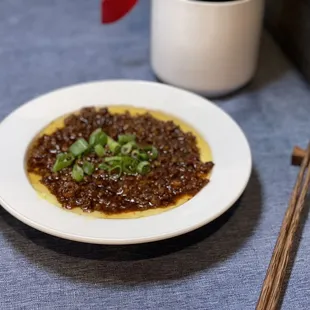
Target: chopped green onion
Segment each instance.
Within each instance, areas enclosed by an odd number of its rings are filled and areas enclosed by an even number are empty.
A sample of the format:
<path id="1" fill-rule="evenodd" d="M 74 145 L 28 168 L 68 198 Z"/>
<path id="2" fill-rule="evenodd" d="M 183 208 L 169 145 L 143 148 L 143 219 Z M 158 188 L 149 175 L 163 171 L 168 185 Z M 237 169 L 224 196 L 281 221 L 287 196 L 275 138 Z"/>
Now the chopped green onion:
<path id="1" fill-rule="evenodd" d="M 133 149 L 136 145 L 135 141 L 132 141 L 127 143 L 121 147 L 121 153 L 125 155 L 126 155 L 130 154 Z"/>
<path id="2" fill-rule="evenodd" d="M 138 157 L 140 160 L 144 160 L 144 161 L 149 159 L 149 157 L 147 153 L 143 152 L 140 151 Z"/>
<path id="3" fill-rule="evenodd" d="M 104 158 L 105 162 L 120 162 L 122 161 L 122 157 L 120 156 L 110 156 L 112 157 L 106 157 L 105 160 Z"/>
<path id="4" fill-rule="evenodd" d="M 120 165 L 114 165 L 116 166 L 112 166 L 109 170 L 109 173 L 112 174 L 116 174 L 116 177 L 119 178 L 121 176 L 122 172 L 122 166 Z"/>
<path id="5" fill-rule="evenodd" d="M 91 133 L 90 137 L 89 138 L 89 143 L 91 146 L 95 145 L 98 139 L 97 138 L 102 131 L 102 130 L 103 129 L 99 128 L 97 129 Z"/>
<path id="6" fill-rule="evenodd" d="M 149 155 L 150 159 L 156 159 L 158 156 L 158 151 L 156 147 L 152 146 L 151 146 L 144 147 L 144 150 L 147 151 L 148 155 Z"/>
<path id="7" fill-rule="evenodd" d="M 119 135 L 118 138 L 118 144 L 119 142 L 122 146 L 123 145 L 129 142 L 135 141 L 136 137 L 135 135 L 131 134 L 121 134 L 123 135 Z"/>
<path id="8" fill-rule="evenodd" d="M 77 157 L 78 156 L 82 154 L 87 150 L 89 146 L 87 142 L 84 138 L 80 138 L 70 146 L 69 150 L 73 155 Z"/>
<path id="9" fill-rule="evenodd" d="M 110 137 L 107 138 L 107 143 L 109 148 L 113 154 L 115 154 L 119 153 L 120 149 L 121 149 L 121 145 Z"/>
<path id="10" fill-rule="evenodd" d="M 148 154 L 146 152 L 139 150 L 133 150 L 131 154 L 132 157 L 136 159 L 138 159 L 144 161 L 148 160 L 149 158 Z"/>
<path id="11" fill-rule="evenodd" d="M 150 172 L 151 167 L 149 162 L 145 161 L 143 161 L 139 163 L 137 167 L 137 172 L 140 174 L 144 175 Z"/>
<path id="12" fill-rule="evenodd" d="M 103 146 L 105 146 L 107 144 L 108 136 L 103 132 L 99 135 L 98 139 L 98 143 Z"/>
<path id="13" fill-rule="evenodd" d="M 133 150 L 131 154 L 133 158 L 138 159 L 139 157 L 140 152 L 137 150 Z"/>
<path id="14" fill-rule="evenodd" d="M 122 163 L 123 167 L 123 172 L 127 173 L 128 174 L 135 174 L 137 168 L 138 162 L 137 160 L 133 158 L 128 156 L 124 156 L 123 159 Z"/>
<path id="15" fill-rule="evenodd" d="M 101 170 L 109 170 L 111 167 L 108 165 L 104 163 L 102 163 L 97 167 Z"/>
<path id="16" fill-rule="evenodd" d="M 82 181 L 84 177 L 84 172 L 82 168 L 78 165 L 77 164 L 73 166 L 72 172 L 71 174 L 73 179 L 78 182 Z"/>
<path id="17" fill-rule="evenodd" d="M 84 173 L 88 175 L 92 175 L 92 172 L 93 174 L 95 168 L 93 164 L 87 161 L 86 160 L 83 164 L 83 169 Z"/>
<path id="18" fill-rule="evenodd" d="M 105 146 L 107 144 L 108 136 L 103 132 L 101 128 L 98 128 L 90 135 L 89 139 L 89 143 L 92 147 L 93 146 L 97 144 L 101 144 L 99 145 Z"/>
<path id="19" fill-rule="evenodd" d="M 63 169 L 64 168 L 68 167 L 73 163 L 75 159 L 73 155 L 70 153 L 59 153 L 56 158 L 56 161 L 53 167 L 53 172 L 57 172 Z"/>
<path id="20" fill-rule="evenodd" d="M 95 152 L 99 157 L 103 157 L 105 153 L 105 150 L 103 146 L 99 144 L 97 144 L 94 148 Z"/>

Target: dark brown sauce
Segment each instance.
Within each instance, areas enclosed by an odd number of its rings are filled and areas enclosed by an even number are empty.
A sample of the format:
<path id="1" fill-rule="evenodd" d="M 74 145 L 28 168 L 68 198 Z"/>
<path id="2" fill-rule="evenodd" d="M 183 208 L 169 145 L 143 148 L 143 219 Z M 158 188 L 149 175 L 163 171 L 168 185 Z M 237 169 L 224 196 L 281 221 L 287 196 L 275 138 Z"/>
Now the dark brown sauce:
<path id="1" fill-rule="evenodd" d="M 212 162 L 203 163 L 200 159 L 200 155 L 195 136 L 189 132 L 184 132 L 171 121 L 164 121 L 156 119 L 150 114 L 132 115 L 128 112 L 116 114 L 110 112 L 106 109 L 85 108 L 78 114 L 73 114 L 65 118 L 65 127 L 39 137 L 30 150 L 27 162 L 27 169 L 29 173 L 35 173 L 41 177 L 41 183 L 46 186 L 64 208 L 69 209 L 79 208 L 86 212 L 97 211 L 107 214 L 116 214 L 167 207 L 176 204 L 178 200 L 185 196 L 191 197 L 198 193 L 209 181 L 208 176 L 213 166 Z M 159 156 L 152 164 L 151 172 L 146 175 L 124 175 L 118 179 L 112 178 L 106 171 L 98 170 L 91 176 L 86 176 L 82 182 L 76 183 L 71 176 L 71 168 L 67 168 L 55 174 L 51 171 L 57 154 L 68 150 L 68 148 L 77 138 L 82 137 L 88 139 L 90 134 L 100 126 L 107 134 L 116 139 L 119 134 L 128 133 L 137 135 L 137 142 L 144 144 L 151 144 L 157 147 L 159 151 Z M 98 164 L 103 160 L 91 154 L 86 156 L 88 161 Z"/>

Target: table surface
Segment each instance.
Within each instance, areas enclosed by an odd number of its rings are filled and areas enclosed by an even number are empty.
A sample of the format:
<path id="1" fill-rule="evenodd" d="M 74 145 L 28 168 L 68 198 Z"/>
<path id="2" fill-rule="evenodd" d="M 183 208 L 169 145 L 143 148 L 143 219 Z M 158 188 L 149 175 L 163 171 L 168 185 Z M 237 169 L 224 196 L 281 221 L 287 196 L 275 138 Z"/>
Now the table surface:
<path id="1" fill-rule="evenodd" d="M 239 123 L 247 135 L 253 152 L 254 168 L 248 187 L 239 202 L 228 212 L 212 223 L 196 231 L 174 239 L 151 244 L 128 246 L 100 246 L 81 244 L 52 237 L 28 227 L 0 209 L 0 309 L 177 309 L 254 309 L 298 169 L 290 166 L 290 153 L 294 144 L 305 146 L 310 136 L 310 93 L 309 88 L 298 73 L 267 34 L 263 37 L 258 71 L 252 83 L 234 95 L 215 101 Z M 149 0 L 142 1 L 129 17 L 114 25 L 102 26 L 99 22 L 98 1 L 74 0 L 27 0 L 1 0 L 0 8 L 0 119 L 31 98 L 63 86 L 93 80 L 125 78 L 155 80 L 149 64 Z M 305 212 L 302 235 L 283 303 L 283 309 L 309 309 L 310 297 L 310 270 L 309 266 L 310 244 L 310 223 Z"/>

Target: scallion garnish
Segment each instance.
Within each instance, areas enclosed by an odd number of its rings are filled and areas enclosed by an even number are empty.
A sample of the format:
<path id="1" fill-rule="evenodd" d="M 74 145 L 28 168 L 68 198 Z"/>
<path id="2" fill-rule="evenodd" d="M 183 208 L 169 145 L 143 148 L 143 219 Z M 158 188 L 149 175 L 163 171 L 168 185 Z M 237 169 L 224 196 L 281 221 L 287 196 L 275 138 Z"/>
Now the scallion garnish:
<path id="1" fill-rule="evenodd" d="M 121 145 L 110 137 L 107 138 L 107 143 L 109 148 L 113 154 L 115 154 L 119 153 L 121 149 Z"/>
<path id="2" fill-rule="evenodd" d="M 98 144 L 104 146 L 107 144 L 108 136 L 103 132 L 101 128 L 99 128 L 92 132 L 92 133 L 89 138 L 89 143 L 92 147 L 93 146 Z"/>
<path id="3" fill-rule="evenodd" d="M 118 164 L 120 165 L 116 165 L 112 166 L 109 170 L 109 173 L 112 175 L 116 175 L 116 178 L 119 178 L 122 174 L 123 170 L 122 169 L 122 165 Z"/>
<path id="4" fill-rule="evenodd" d="M 110 156 L 112 157 L 107 157 L 103 160 L 105 160 L 105 162 L 110 163 L 117 162 L 121 162 L 122 160 L 122 156 Z"/>
<path id="5" fill-rule="evenodd" d="M 78 182 L 82 181 L 84 177 L 84 172 L 82 168 L 78 165 L 77 164 L 73 166 L 72 172 L 71 174 L 73 179 Z"/>
<path id="6" fill-rule="evenodd" d="M 107 143 L 108 136 L 103 132 L 99 135 L 98 140 L 98 144 L 103 145 L 101 146 L 105 146 Z"/>
<path id="7" fill-rule="evenodd" d="M 64 168 L 68 167 L 72 164 L 75 159 L 73 155 L 70 153 L 59 153 L 56 158 L 56 161 L 53 167 L 53 172 L 57 172 L 63 169 Z"/>
<path id="8" fill-rule="evenodd" d="M 99 144 L 97 144 L 96 146 L 95 144 L 94 150 L 96 154 L 100 157 L 103 157 L 105 153 L 105 150 L 103 146 Z"/>
<path id="9" fill-rule="evenodd" d="M 129 174 L 135 174 L 137 171 L 137 166 L 139 162 L 135 159 L 129 156 L 124 156 L 123 159 L 122 163 L 123 167 L 123 172 Z"/>
<path id="10" fill-rule="evenodd" d="M 133 150 L 131 154 L 133 158 L 140 160 L 144 160 L 142 161 L 148 160 L 148 154 L 146 152 L 139 150 L 141 151 L 137 150 Z"/>
<path id="11" fill-rule="evenodd" d="M 85 156 L 91 152 L 94 152 L 98 157 L 102 157 L 106 154 L 104 146 L 107 144 L 109 149 L 114 156 L 105 157 L 103 162 L 97 166 L 99 169 L 109 171 L 110 174 L 116 174 L 119 178 L 123 173 L 133 175 L 137 173 L 144 175 L 151 171 L 151 166 L 149 161 L 158 158 L 158 150 L 153 146 L 139 147 L 135 141 L 136 136 L 132 134 L 123 134 L 118 136 L 118 142 L 104 133 L 100 127 L 94 131 L 91 133 L 88 143 L 84 138 L 80 138 L 70 146 L 68 153 L 61 153 L 57 155 L 56 161 L 53 167 L 53 171 L 57 172 L 69 166 L 73 165 L 72 174 L 72 178 L 77 181 L 82 181 L 85 175 L 92 175 L 95 169 L 94 164 L 88 161 L 85 161 Z M 81 159 L 83 161 L 84 156 L 84 161 L 82 167 L 77 164 Z"/>
<path id="12" fill-rule="evenodd" d="M 96 144 L 98 135 L 103 131 L 101 130 L 103 129 L 99 128 L 97 129 L 91 133 L 90 137 L 89 138 L 89 144 L 92 146 Z"/>
<path id="13" fill-rule="evenodd" d="M 100 163 L 102 164 L 99 164 L 98 168 L 101 170 L 109 170 L 111 167 L 108 165 L 104 163 Z"/>
<path id="14" fill-rule="evenodd" d="M 149 159 L 149 157 L 147 153 L 143 151 L 140 151 L 138 157 L 139 159 L 145 161 Z"/>
<path id="15" fill-rule="evenodd" d="M 95 165 L 87 161 L 86 160 L 83 164 L 83 169 L 84 173 L 88 175 L 92 175 L 92 172 L 93 174 L 95 167 L 93 166 Z"/>
<path id="16" fill-rule="evenodd" d="M 140 158 L 139 157 L 139 152 L 140 154 L 139 150 L 133 150 L 131 154 L 132 157 L 136 159 Z"/>
<path id="17" fill-rule="evenodd" d="M 134 147 L 136 147 L 136 145 L 135 141 L 130 141 L 132 142 L 129 142 L 125 144 L 121 147 L 121 152 L 123 155 L 127 155 L 130 154 Z"/>
<path id="18" fill-rule="evenodd" d="M 140 162 L 137 166 L 137 172 L 140 174 L 144 175 L 150 172 L 151 167 L 150 163 L 146 161 L 144 161 Z"/>
<path id="19" fill-rule="evenodd" d="M 146 146 L 148 147 L 144 147 L 144 149 L 147 153 L 149 156 L 149 158 L 154 160 L 155 159 L 158 157 L 158 151 L 156 147 L 152 146 Z"/>
<path id="20" fill-rule="evenodd" d="M 118 136 L 118 143 L 122 145 L 123 145 L 129 142 L 134 141 L 135 141 L 136 137 L 135 135 L 131 134 L 122 134 Z"/>
<path id="21" fill-rule="evenodd" d="M 87 150 L 89 146 L 87 142 L 84 138 L 80 138 L 70 146 L 69 150 L 73 155 L 77 157 L 78 156 L 82 154 Z"/>

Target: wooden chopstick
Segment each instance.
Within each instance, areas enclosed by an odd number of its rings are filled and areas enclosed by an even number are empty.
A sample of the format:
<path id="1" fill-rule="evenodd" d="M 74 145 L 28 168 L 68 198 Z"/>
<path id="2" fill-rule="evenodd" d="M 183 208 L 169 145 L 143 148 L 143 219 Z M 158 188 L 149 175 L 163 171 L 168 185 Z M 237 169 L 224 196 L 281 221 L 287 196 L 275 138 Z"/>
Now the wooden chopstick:
<path id="1" fill-rule="evenodd" d="M 306 154 L 306 150 L 303 149 L 298 146 L 295 146 L 293 150 L 292 157 L 292 164 L 295 165 L 301 165 L 302 162 Z"/>
<path id="2" fill-rule="evenodd" d="M 256 310 L 274 310 L 278 305 L 284 278 L 286 273 L 287 266 L 290 258 L 293 243 L 300 220 L 301 214 L 303 210 L 305 198 L 310 184 L 310 168 L 309 164 L 310 154 L 310 144 L 309 144 L 303 160 L 291 198 L 288 209 L 287 209 L 274 250 L 267 272 L 261 292 L 256 308 Z"/>

